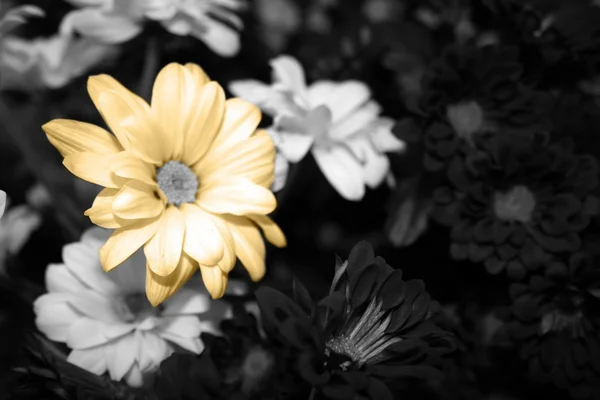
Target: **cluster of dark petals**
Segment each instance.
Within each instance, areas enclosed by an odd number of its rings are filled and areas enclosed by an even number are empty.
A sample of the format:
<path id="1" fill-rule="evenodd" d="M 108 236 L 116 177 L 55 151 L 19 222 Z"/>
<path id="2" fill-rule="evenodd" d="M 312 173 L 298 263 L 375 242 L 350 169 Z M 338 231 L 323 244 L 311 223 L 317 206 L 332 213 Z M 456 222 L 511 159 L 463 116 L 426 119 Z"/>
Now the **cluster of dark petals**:
<path id="1" fill-rule="evenodd" d="M 482 47 L 464 45 L 462 46 L 449 46 L 431 68 L 423 79 L 423 94 L 420 104 L 420 111 L 425 117 L 426 122 L 423 128 L 423 140 L 425 148 L 425 166 L 430 170 L 436 171 L 442 169 L 458 154 L 469 153 L 476 148 L 481 137 L 496 136 L 515 145 L 526 147 L 533 141 L 545 139 L 550 128 L 548 112 L 553 100 L 547 95 L 536 91 L 522 83 L 522 70 L 517 49 L 509 46 L 491 45 Z"/>
<path id="2" fill-rule="evenodd" d="M 600 400 L 600 290 L 600 259 L 596 249 L 596 256 L 584 251 L 574 253 L 565 261 L 557 259 L 552 260 L 545 276 L 533 275 L 527 283 L 514 283 L 510 289 L 512 317 L 505 328 L 512 341 L 518 346 L 521 358 L 525 361 L 533 378 L 542 383 L 553 384 L 562 389 L 568 390 L 573 398 Z"/>
<path id="3" fill-rule="evenodd" d="M 449 185 L 437 189 L 434 194 L 436 206 L 432 214 L 436 220 L 451 227 L 451 254 L 454 259 L 483 263 L 490 273 L 497 274 L 505 270 L 512 279 L 521 279 L 528 273 L 547 263 L 553 254 L 569 253 L 579 250 L 581 243 L 580 235 L 599 211 L 598 198 L 594 193 L 598 185 L 598 168 L 596 159 L 591 156 L 573 154 L 572 142 L 565 140 L 547 146 L 540 144 L 526 149 L 512 146 L 499 140 L 488 140 L 484 151 L 464 162 L 455 160 L 448 169 Z"/>
<path id="4" fill-rule="evenodd" d="M 363 242 L 355 246 L 346 262 L 338 262 L 330 294 L 317 303 L 313 302 L 305 288 L 296 281 L 294 285 L 294 300 L 275 290 L 264 287 L 256 291 L 265 329 L 298 352 L 298 373 L 317 390 L 320 396 L 333 399 L 376 399 L 386 400 L 394 398 L 387 383 L 403 378 L 428 379 L 438 377 L 444 364 L 445 356 L 456 349 L 455 337 L 440 326 L 443 316 L 439 304 L 431 300 L 421 280 L 402 281 L 402 270 L 394 270 L 380 257 L 375 257 L 371 246 Z"/>
<path id="5" fill-rule="evenodd" d="M 546 67 L 548 71 L 557 71 L 551 67 L 557 66 L 563 70 L 567 69 L 572 72 L 571 76 L 561 76 L 558 81 L 569 81 L 578 76 L 595 74 L 600 64 L 600 27 L 597 22 L 600 17 L 600 9 L 593 1 L 581 0 L 564 1 L 548 0 L 484 0 L 483 3 L 495 14 L 498 21 L 507 28 L 503 33 L 511 37 L 503 37 L 504 41 L 519 42 L 527 53 L 528 63 L 532 66 Z M 556 82 L 556 75 L 552 77 Z"/>

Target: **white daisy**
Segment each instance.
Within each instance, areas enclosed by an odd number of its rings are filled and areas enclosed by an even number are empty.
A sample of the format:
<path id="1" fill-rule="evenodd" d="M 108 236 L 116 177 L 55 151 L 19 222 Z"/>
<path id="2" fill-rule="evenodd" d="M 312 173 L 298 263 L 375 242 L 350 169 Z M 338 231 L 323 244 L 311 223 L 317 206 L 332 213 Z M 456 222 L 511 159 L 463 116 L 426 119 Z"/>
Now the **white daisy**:
<path id="1" fill-rule="evenodd" d="M 390 118 L 380 116 L 381 108 L 371 97 L 371 92 L 367 85 L 358 81 L 335 82 L 331 81 L 317 81 L 310 85 L 306 84 L 303 68 L 295 58 L 288 56 L 280 56 L 270 62 L 273 69 L 273 83 L 269 85 L 255 80 L 243 80 L 230 83 L 230 89 L 235 95 L 246 99 L 258 105 L 268 114 L 275 118 L 274 124 L 269 130 L 280 153 L 291 163 L 300 162 L 310 150 L 321 170 L 332 186 L 347 200 L 359 200 L 365 195 L 365 184 L 373 189 L 382 183 L 389 171 L 389 160 L 384 153 L 403 150 L 404 144 L 390 132 L 395 122 Z"/>
<path id="2" fill-rule="evenodd" d="M 49 339 L 67 344 L 72 350 L 68 357 L 68 361 L 98 375 L 108 372 L 112 380 L 118 381 L 124 378 L 130 386 L 140 386 L 143 382 L 143 374 L 155 371 L 161 362 L 177 349 L 200 353 L 204 348 L 199 336 L 202 331 L 216 332 L 218 323 L 230 310 L 220 302 L 212 301 L 209 294 L 199 286 L 192 288 L 186 286 L 157 308 L 152 307 L 145 295 L 145 260 L 142 252 L 137 252 L 120 267 L 105 273 L 100 264 L 99 251 L 111 232 L 100 228 L 91 228 L 83 234 L 81 241 L 66 245 L 63 249 L 63 264 L 50 264 L 46 272 L 46 285 L 49 292 L 35 300 L 36 325 Z"/>
<path id="3" fill-rule="evenodd" d="M 127 41 L 142 33 L 144 20 L 158 21 L 172 34 L 183 36 L 191 35 L 202 41 L 213 51 L 222 56 L 233 56 L 239 51 L 240 43 L 239 32 L 243 27 L 242 20 L 233 12 L 243 9 L 246 5 L 246 0 L 84 0 L 66 0 L 80 8 L 67 14 L 61 25 L 61 32 L 66 33 L 76 32 L 82 35 L 107 43 L 119 43 Z"/>

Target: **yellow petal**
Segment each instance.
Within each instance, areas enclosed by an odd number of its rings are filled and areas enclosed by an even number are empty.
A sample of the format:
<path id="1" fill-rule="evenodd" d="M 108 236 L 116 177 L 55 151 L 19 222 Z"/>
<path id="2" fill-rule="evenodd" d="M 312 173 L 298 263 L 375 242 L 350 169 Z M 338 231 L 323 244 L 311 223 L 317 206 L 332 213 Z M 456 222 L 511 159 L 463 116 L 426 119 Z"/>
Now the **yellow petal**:
<path id="1" fill-rule="evenodd" d="M 222 214 L 226 213 L 235 215 L 258 214 L 270 214 L 276 207 L 276 201 L 275 197 L 271 191 L 246 179 L 234 177 L 213 182 L 209 185 L 201 188 L 197 202 L 200 206 L 213 213 Z"/>
<path id="2" fill-rule="evenodd" d="M 185 222 L 182 214 L 177 207 L 170 205 L 166 210 L 162 218 L 159 226 L 154 236 L 148 241 L 144 247 L 144 253 L 146 257 L 149 268 L 156 274 L 164 277 L 173 273 L 180 260 L 182 252 L 185 229 Z"/>
<path id="3" fill-rule="evenodd" d="M 185 237 L 183 245 L 183 250 L 195 260 L 202 264 L 209 265 L 215 265 L 222 259 L 224 248 L 223 238 L 221 233 L 208 214 L 198 206 L 193 204 L 183 204 L 180 206 L 184 217 L 186 228 Z"/>
<path id="4" fill-rule="evenodd" d="M 216 265 L 227 275 L 235 266 L 237 259 L 236 253 L 235 244 L 233 237 L 226 221 L 225 221 L 217 215 L 208 214 L 210 215 L 213 222 L 218 229 L 220 233 L 223 240 L 224 248 L 223 256 L 221 260 Z"/>
<path id="5" fill-rule="evenodd" d="M 202 89 L 198 102 L 192 110 L 189 116 L 189 124 L 187 128 L 186 139 L 182 161 L 187 165 L 194 165 L 209 149 L 221 124 L 225 107 L 225 95 L 223 90 L 219 84 L 215 82 L 208 82 Z"/>
<path id="6" fill-rule="evenodd" d="M 129 141 L 126 134 L 119 126 L 119 121 L 114 121 L 109 115 L 105 115 L 104 107 L 100 103 L 99 98 L 102 93 L 113 92 L 119 96 L 132 107 L 142 109 L 148 106 L 144 100 L 130 91 L 109 75 L 103 74 L 99 75 L 88 77 L 87 87 L 88 92 L 94 104 L 104 118 L 106 123 L 117 137 L 124 148 L 129 149 Z"/>
<path id="7" fill-rule="evenodd" d="M 52 145 L 57 148 L 61 155 L 64 157 L 73 153 L 84 152 L 91 152 L 101 154 L 107 154 L 119 152 L 122 148 L 117 139 L 107 131 L 95 125 L 77 121 L 65 119 L 55 119 L 42 126 L 42 127 Z"/>
<path id="8" fill-rule="evenodd" d="M 240 98 L 233 98 L 226 101 L 223 122 L 212 145 L 211 149 L 215 150 L 221 147 L 227 147 L 244 140 L 253 135 L 262 117 L 260 109 L 253 104 Z"/>
<path id="9" fill-rule="evenodd" d="M 155 234 L 160 222 L 160 218 L 154 219 L 146 219 L 137 221 L 128 226 L 116 229 L 100 250 L 100 259 L 104 270 L 108 272 L 123 262 L 148 241 Z"/>
<path id="10" fill-rule="evenodd" d="M 199 66 L 197 64 L 191 63 L 186 63 L 185 66 L 186 70 L 190 73 L 194 81 L 203 86 L 204 85 L 210 81 L 210 79 L 203 69 Z"/>
<path id="11" fill-rule="evenodd" d="M 156 185 L 155 175 L 156 173 L 156 169 L 154 165 L 147 163 L 129 151 L 123 151 L 112 156 L 110 163 L 111 171 L 116 175 L 123 178 L 134 179 L 153 186 Z"/>
<path id="12" fill-rule="evenodd" d="M 235 248 L 237 256 L 248 272 L 253 281 L 257 281 L 263 278 L 265 273 L 265 257 L 266 251 L 264 242 L 257 227 L 248 218 L 227 215 L 222 218 L 227 221 L 230 230 L 235 243 Z"/>
<path id="13" fill-rule="evenodd" d="M 221 179 L 234 176 L 247 179 L 257 184 L 266 180 L 273 179 L 274 175 L 275 161 L 275 149 L 271 137 L 252 137 L 248 139 L 230 146 L 223 146 L 216 149 L 205 157 L 193 167 L 194 172 L 199 176 L 200 180 L 204 184 L 209 185 L 215 179 Z"/>
<path id="14" fill-rule="evenodd" d="M 176 160 L 181 159 L 185 143 L 187 128 L 190 123 L 190 118 L 194 115 L 202 93 L 202 87 L 208 82 L 208 78 L 200 68 L 191 64 L 185 66 L 175 63 L 170 63 L 160 71 L 154 83 L 151 104 L 152 111 L 164 131 L 169 132 L 170 142 L 169 140 L 170 149 L 164 149 L 170 151 L 169 158 Z"/>
<path id="15" fill-rule="evenodd" d="M 224 295 L 227 284 L 228 279 L 227 274 L 223 273 L 218 267 L 214 266 L 211 267 L 209 266 L 200 265 L 200 270 L 202 277 L 203 281 L 208 292 L 210 293 L 212 298 L 215 299 L 221 298 Z"/>
<path id="16" fill-rule="evenodd" d="M 143 102 L 143 106 L 136 104 L 133 106 L 116 93 L 108 91 L 99 94 L 97 101 L 98 105 L 103 117 L 122 143 L 121 138 L 117 133 L 127 138 L 129 145 L 124 147 L 148 163 L 161 164 L 168 159 L 168 152 L 164 149 L 169 147 L 169 141 L 160 126 L 155 120 L 148 105 Z"/>
<path id="17" fill-rule="evenodd" d="M 165 208 L 165 203 L 159 197 L 157 193 L 158 188 L 151 186 L 139 181 L 131 180 L 124 185 L 114 199 L 112 204 L 112 208 L 115 215 L 124 219 L 134 219 L 153 218 L 159 216 Z"/>
<path id="18" fill-rule="evenodd" d="M 266 239 L 272 244 L 280 248 L 287 246 L 287 241 L 285 235 L 280 228 L 270 217 L 263 215 L 249 215 L 248 217 L 261 228 Z"/>
<path id="19" fill-rule="evenodd" d="M 129 225 L 135 221 L 131 220 L 125 220 L 117 217 L 112 210 L 112 202 L 115 195 L 120 191 L 117 189 L 105 188 L 95 198 L 91 208 L 85 211 L 84 215 L 88 216 L 93 223 L 101 227 L 109 229 L 114 229 Z"/>
<path id="20" fill-rule="evenodd" d="M 198 264 L 189 256 L 182 254 L 181 258 L 177 267 L 171 275 L 163 276 L 154 273 L 147 265 L 146 270 L 146 295 L 151 304 L 155 307 L 159 305 L 179 290 L 198 270 Z"/>
<path id="21" fill-rule="evenodd" d="M 110 170 L 110 155 L 87 152 L 80 153 L 74 153 L 67 155 L 63 161 L 63 165 L 74 175 L 86 181 L 109 188 L 120 188 L 125 181 L 113 174 Z"/>

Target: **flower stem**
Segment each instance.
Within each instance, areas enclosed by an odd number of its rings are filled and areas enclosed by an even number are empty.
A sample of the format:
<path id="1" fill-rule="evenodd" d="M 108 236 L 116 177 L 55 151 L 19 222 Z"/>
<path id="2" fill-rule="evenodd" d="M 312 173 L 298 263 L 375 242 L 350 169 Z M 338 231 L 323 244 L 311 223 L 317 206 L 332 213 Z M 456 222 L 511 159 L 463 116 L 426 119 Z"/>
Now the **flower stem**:
<path id="1" fill-rule="evenodd" d="M 156 77 L 159 68 L 160 50 L 158 40 L 154 35 L 148 38 L 146 45 L 143 69 L 139 83 L 138 92 L 141 97 L 150 102 L 152 91 L 153 83 Z"/>

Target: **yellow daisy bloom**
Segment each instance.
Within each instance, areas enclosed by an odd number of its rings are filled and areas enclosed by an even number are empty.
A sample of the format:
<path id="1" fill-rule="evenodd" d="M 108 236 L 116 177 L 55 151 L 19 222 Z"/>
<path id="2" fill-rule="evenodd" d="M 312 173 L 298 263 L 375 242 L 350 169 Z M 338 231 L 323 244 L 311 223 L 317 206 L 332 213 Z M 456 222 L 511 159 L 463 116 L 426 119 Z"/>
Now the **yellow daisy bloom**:
<path id="1" fill-rule="evenodd" d="M 286 246 L 286 239 L 281 230 L 267 215 L 276 208 L 276 200 L 269 188 L 274 178 L 275 148 L 270 138 L 263 130 L 256 130 L 262 115 L 256 106 L 239 98 L 225 99 L 224 91 L 218 83 L 211 81 L 202 69 L 194 64 L 183 65 L 172 63 L 162 69 L 155 80 L 150 105 L 108 75 L 91 76 L 88 81 L 88 93 L 114 135 L 95 125 L 72 120 L 56 119 L 42 126 L 50 142 L 62 153 L 64 166 L 77 177 L 104 187 L 85 214 L 98 226 L 115 230 L 99 252 L 104 271 L 109 271 L 121 264 L 142 246 L 147 260 L 146 277 L 146 295 L 155 307 L 173 294 L 199 269 L 206 287 L 214 299 L 224 295 L 229 273 L 238 257 L 254 281 L 260 280 L 265 272 L 265 245 L 259 231 L 260 227 L 268 241 L 279 247 Z"/>

